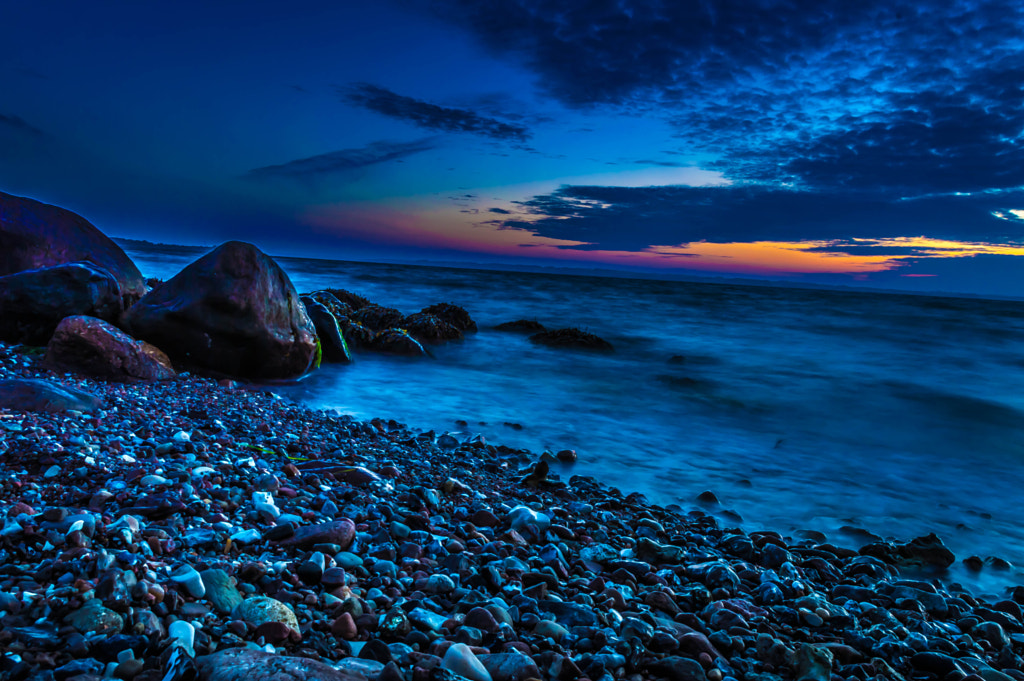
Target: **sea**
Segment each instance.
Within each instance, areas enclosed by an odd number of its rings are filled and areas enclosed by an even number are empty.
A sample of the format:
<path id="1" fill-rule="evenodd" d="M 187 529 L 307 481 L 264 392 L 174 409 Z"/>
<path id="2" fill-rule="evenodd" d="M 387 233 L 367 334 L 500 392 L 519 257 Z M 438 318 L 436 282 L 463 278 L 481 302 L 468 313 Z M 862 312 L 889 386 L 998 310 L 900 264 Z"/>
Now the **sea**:
<path id="1" fill-rule="evenodd" d="M 358 417 L 393 419 L 420 430 L 466 437 L 482 434 L 488 442 L 540 451 L 576 450 L 578 462 L 554 469 L 563 478 L 588 474 L 627 493 L 640 492 L 652 502 L 718 514 L 723 526 L 775 531 L 797 538 L 807 530 L 825 533 L 835 544 L 858 547 L 867 541 L 863 532 L 902 541 L 935 532 L 959 559 L 943 579 L 958 582 L 978 594 L 1005 597 L 1005 589 L 1024 580 L 1024 302 L 889 293 L 482 270 L 276 257 L 300 292 L 329 287 L 346 289 L 409 314 L 438 301 L 466 307 L 480 328 L 464 340 L 431 347 L 432 360 L 359 353 L 351 365 L 326 365 L 294 384 L 272 386 L 274 392 L 309 405 Z M 497 324 L 518 319 L 536 320 L 549 328 L 580 327 L 613 343 L 615 353 L 597 354 L 533 345 L 524 335 L 493 330 Z M 125 249 L 146 276 L 168 279 L 206 250 L 132 243 Z M 970 571 L 959 561 L 969 556 L 1005 558 L 1013 567 Z M 697 502 L 703 491 L 713 491 L 719 504 Z"/>

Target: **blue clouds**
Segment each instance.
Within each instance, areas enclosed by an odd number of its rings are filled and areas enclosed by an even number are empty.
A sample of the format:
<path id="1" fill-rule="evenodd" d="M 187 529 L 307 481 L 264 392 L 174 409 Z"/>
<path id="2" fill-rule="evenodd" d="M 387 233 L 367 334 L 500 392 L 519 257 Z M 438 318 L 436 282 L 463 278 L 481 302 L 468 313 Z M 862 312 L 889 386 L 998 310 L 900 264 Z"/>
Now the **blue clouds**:
<path id="1" fill-rule="evenodd" d="M 672 125 L 674 145 L 661 150 L 705 159 L 701 164 L 740 184 L 727 188 L 611 188 L 571 186 L 524 202 L 530 221 L 503 223 L 545 236 L 590 242 L 590 249 L 641 250 L 653 244 L 677 244 L 696 240 L 823 239 L 924 233 L 963 239 L 1024 238 L 1019 229 L 993 217 L 992 210 L 1019 205 L 1024 178 L 1024 5 L 1006 0 L 936 3 L 914 1 L 774 0 L 683 0 L 667 3 L 639 0 L 444 0 L 437 13 L 473 34 L 489 51 L 530 68 L 547 94 L 573 109 L 660 118 Z"/>
<path id="2" fill-rule="evenodd" d="M 338 90 L 345 101 L 351 104 L 369 109 L 383 115 L 402 120 L 427 129 L 445 132 L 470 133 L 505 141 L 526 142 L 532 135 L 525 125 L 500 120 L 466 109 L 445 107 L 395 93 L 387 89 L 368 83 L 357 83 Z"/>
<path id="3" fill-rule="evenodd" d="M 431 137 L 408 142 L 376 141 L 359 148 L 348 149 L 325 153 L 276 165 L 272 165 L 253 169 L 246 174 L 246 178 L 255 179 L 284 178 L 306 180 L 346 173 L 370 166 L 401 159 L 433 149 L 436 145 Z"/>

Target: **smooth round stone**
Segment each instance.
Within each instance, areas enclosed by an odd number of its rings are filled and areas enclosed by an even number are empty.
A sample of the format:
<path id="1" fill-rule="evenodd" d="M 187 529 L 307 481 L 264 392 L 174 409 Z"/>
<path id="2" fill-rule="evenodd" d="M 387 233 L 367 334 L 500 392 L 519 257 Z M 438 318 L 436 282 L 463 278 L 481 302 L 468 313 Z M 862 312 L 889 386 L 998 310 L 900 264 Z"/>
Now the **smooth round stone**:
<path id="1" fill-rule="evenodd" d="M 467 626 L 476 628 L 488 633 L 492 633 L 498 629 L 498 623 L 493 614 L 483 607 L 475 607 L 468 612 L 463 622 Z"/>
<path id="2" fill-rule="evenodd" d="M 509 512 L 507 517 L 512 529 L 519 531 L 528 526 L 533 526 L 540 532 L 547 530 L 551 523 L 550 517 L 542 513 L 536 511 L 526 506 L 521 505 L 514 508 Z"/>
<path id="3" fill-rule="evenodd" d="M 344 569 L 336 566 L 324 571 L 320 582 L 327 587 L 334 588 L 345 584 L 346 574 Z"/>
<path id="4" fill-rule="evenodd" d="M 94 599 L 89 601 L 84 605 L 66 616 L 63 620 L 83 634 L 93 632 L 110 635 L 118 633 L 122 630 L 124 623 L 123 618 L 117 613 L 102 606 L 100 602 Z"/>
<path id="5" fill-rule="evenodd" d="M 206 587 L 200 574 L 193 568 L 189 565 L 182 565 L 173 571 L 170 576 L 171 580 L 180 585 L 194 598 L 202 598 L 206 592 Z"/>
<path id="6" fill-rule="evenodd" d="M 533 630 L 533 634 L 546 638 L 550 638 L 558 642 L 569 633 L 567 629 L 551 620 L 540 620 L 535 626 Z"/>
<path id="7" fill-rule="evenodd" d="M 202 579 L 207 588 L 206 598 L 219 613 L 230 614 L 243 602 L 243 598 L 235 586 L 230 576 L 222 569 L 208 569 L 201 573 Z"/>
<path id="8" fill-rule="evenodd" d="M 466 645 L 461 643 L 454 643 L 449 647 L 442 660 L 442 668 L 460 675 L 472 681 L 492 681 L 492 677 L 482 663 Z"/>
<path id="9" fill-rule="evenodd" d="M 195 629 L 193 625 L 186 621 L 182 620 L 177 620 L 171 624 L 168 630 L 168 635 L 172 642 L 172 647 L 182 647 L 191 657 L 195 654 L 194 649 Z"/>
<path id="10" fill-rule="evenodd" d="M 266 622 L 282 622 L 298 632 L 299 626 L 295 613 L 288 605 L 268 597 L 257 597 L 244 600 L 234 609 L 233 616 L 257 627 Z"/>
<path id="11" fill-rule="evenodd" d="M 363 560 L 357 555 L 348 551 L 339 553 L 334 556 L 335 561 L 339 567 L 347 570 L 351 570 L 363 564 Z"/>
<path id="12" fill-rule="evenodd" d="M 432 575 L 427 579 L 426 588 L 427 593 L 436 594 L 445 594 L 455 590 L 455 582 L 447 575 L 438 573 Z"/>
<path id="13" fill-rule="evenodd" d="M 390 532 L 393 537 L 397 539 L 407 539 L 411 532 L 411 528 L 405 524 L 395 521 L 390 524 Z"/>
<path id="14" fill-rule="evenodd" d="M 346 612 L 338 616 L 331 625 L 331 632 L 335 637 L 347 640 L 353 640 L 358 634 L 358 629 L 353 617 L 350 613 Z"/>
<path id="15" fill-rule="evenodd" d="M 152 475 L 147 475 L 141 478 L 140 483 L 144 486 L 168 485 L 170 481 L 166 478 L 159 475 Z"/>

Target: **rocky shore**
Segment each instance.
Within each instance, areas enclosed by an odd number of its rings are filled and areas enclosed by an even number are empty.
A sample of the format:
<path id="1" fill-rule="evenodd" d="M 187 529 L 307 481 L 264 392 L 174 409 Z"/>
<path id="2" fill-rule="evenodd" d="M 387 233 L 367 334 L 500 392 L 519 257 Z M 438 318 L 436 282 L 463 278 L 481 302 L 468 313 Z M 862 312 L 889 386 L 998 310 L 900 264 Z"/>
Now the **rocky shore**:
<path id="1" fill-rule="evenodd" d="M 799 538 L 729 529 L 699 510 L 658 507 L 582 476 L 560 481 L 544 458 L 482 441 L 412 431 L 393 421 L 362 422 L 290 403 L 271 393 L 184 374 L 165 381 L 110 383 L 47 370 L 36 350 L 0 344 L 0 379 L 41 379 L 95 396 L 78 403 L 21 404 L 51 411 L 0 408 L 0 511 L 0 676 L 9 679 L 328 679 L 493 681 L 574 680 L 773 681 L 777 679 L 1021 679 L 1023 588 L 998 603 L 978 600 L 954 585 L 902 578 L 901 566 L 947 566 L 953 557 L 933 536 L 900 544 L 874 544 L 856 552 L 834 546 L 823 536 Z"/>

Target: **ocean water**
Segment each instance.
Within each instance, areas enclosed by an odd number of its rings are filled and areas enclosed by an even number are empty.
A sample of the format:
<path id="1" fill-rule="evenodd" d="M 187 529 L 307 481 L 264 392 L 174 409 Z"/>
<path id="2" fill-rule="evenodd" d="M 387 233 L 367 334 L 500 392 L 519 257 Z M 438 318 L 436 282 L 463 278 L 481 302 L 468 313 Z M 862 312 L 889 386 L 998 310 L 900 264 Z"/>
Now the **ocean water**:
<path id="1" fill-rule="evenodd" d="M 299 383 L 272 389 L 295 400 L 364 418 L 392 418 L 418 429 L 484 435 L 488 441 L 536 450 L 576 449 L 580 461 L 558 473 L 592 475 L 626 492 L 639 491 L 656 503 L 738 513 L 723 517 L 724 525 L 776 530 L 795 537 L 804 528 L 825 532 L 834 543 L 856 547 L 864 541 L 839 530 L 846 525 L 903 540 L 935 531 L 960 558 L 998 556 L 1015 564 L 1011 570 L 970 573 L 959 564 L 945 576 L 981 593 L 996 594 L 1009 584 L 1024 584 L 1024 302 L 488 271 L 278 258 L 300 291 L 329 287 L 345 288 L 408 313 L 442 300 L 465 306 L 481 329 L 464 340 L 432 348 L 435 359 L 412 360 L 364 353 L 348 366 L 325 366 Z M 533 346 L 524 335 L 494 331 L 495 324 L 525 317 L 552 327 L 578 326 L 604 337 L 615 346 L 615 354 L 600 355 Z M 127 250 L 146 276 L 168 278 L 202 252 L 132 247 Z M 702 507 L 694 498 L 711 489 L 722 505 Z"/>

